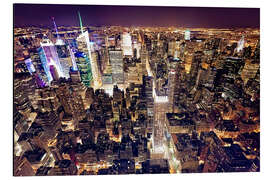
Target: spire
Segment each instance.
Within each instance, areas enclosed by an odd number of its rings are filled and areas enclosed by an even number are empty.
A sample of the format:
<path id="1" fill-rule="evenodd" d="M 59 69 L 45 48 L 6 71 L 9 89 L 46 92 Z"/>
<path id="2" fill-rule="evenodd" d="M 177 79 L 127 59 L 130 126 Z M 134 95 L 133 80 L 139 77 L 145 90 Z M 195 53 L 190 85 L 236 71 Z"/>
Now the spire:
<path id="1" fill-rule="evenodd" d="M 59 39 L 58 29 L 57 28 L 54 17 L 50 18 L 52 19 L 54 26 L 57 36 L 57 39 Z"/>
<path id="2" fill-rule="evenodd" d="M 81 33 L 83 33 L 83 27 L 81 18 L 80 13 L 78 10 L 78 14 L 80 23 Z"/>

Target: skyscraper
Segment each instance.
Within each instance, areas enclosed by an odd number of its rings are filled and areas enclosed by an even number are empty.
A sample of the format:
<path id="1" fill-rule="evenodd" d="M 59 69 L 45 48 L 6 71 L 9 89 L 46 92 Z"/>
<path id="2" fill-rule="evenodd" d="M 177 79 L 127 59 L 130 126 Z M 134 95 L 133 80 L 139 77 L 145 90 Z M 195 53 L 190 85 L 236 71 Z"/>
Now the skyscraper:
<path id="1" fill-rule="evenodd" d="M 237 48 L 237 52 L 239 52 L 243 50 L 245 42 L 244 37 L 243 35 L 239 41 L 238 40 Z"/>
<path id="2" fill-rule="evenodd" d="M 130 34 L 128 32 L 124 32 L 122 35 L 122 43 L 123 55 L 126 56 L 132 56 L 133 54 L 132 47 L 132 43 Z"/>
<path id="3" fill-rule="evenodd" d="M 48 79 L 48 82 L 51 82 L 52 80 L 53 79 L 51 74 L 50 71 L 49 65 L 55 65 L 55 66 L 60 77 L 63 77 L 63 73 L 59 58 L 55 47 L 53 43 L 45 36 L 40 44 L 41 46 L 38 50 L 38 51 L 42 64 L 43 67 Z"/>
<path id="4" fill-rule="evenodd" d="M 32 58 L 29 58 L 25 60 L 25 63 L 30 74 L 31 74 L 36 71 L 31 59 Z"/>
<path id="5" fill-rule="evenodd" d="M 110 65 L 111 63 L 112 71 L 112 75 L 113 83 L 123 84 L 124 83 L 124 79 L 123 62 L 123 58 L 122 51 L 118 50 L 111 50 L 110 52 L 109 50 Z"/>
<path id="6" fill-rule="evenodd" d="M 92 79 L 93 79 L 91 71 L 91 67 L 89 59 L 86 54 L 85 54 L 82 52 L 77 52 L 76 54 L 75 52 L 76 62 L 77 66 L 80 73 L 81 80 L 84 84 L 85 85 L 89 87 L 91 86 Z"/>
<path id="7" fill-rule="evenodd" d="M 90 62 L 91 67 L 90 67 L 87 65 L 86 65 L 88 69 L 87 72 L 90 74 L 86 76 L 85 77 L 85 78 L 92 77 L 92 81 L 91 83 L 94 89 L 96 89 L 102 85 L 102 83 L 99 71 L 98 70 L 97 62 L 92 58 L 91 54 L 91 50 L 89 38 L 89 35 L 87 31 L 84 32 L 83 29 L 80 13 L 78 12 L 80 23 L 81 29 L 81 33 L 77 39 L 78 49 L 78 51 L 84 53 L 85 63 L 89 63 Z M 82 76 L 82 81 L 84 82 L 91 81 L 90 79 L 84 79 Z M 87 86 L 89 86 L 88 84 Z"/>
<path id="8" fill-rule="evenodd" d="M 174 107 L 175 95 L 176 87 L 178 83 L 178 79 L 180 71 L 178 67 L 180 62 L 180 60 L 174 59 L 169 59 L 169 64 L 168 81 L 169 91 L 168 95 L 168 99 L 169 103 L 168 104 L 168 108 L 169 112 L 174 112 Z"/>
<path id="9" fill-rule="evenodd" d="M 70 48 L 60 37 L 58 33 L 58 29 L 54 19 L 54 17 L 52 17 L 52 19 L 57 37 L 55 45 L 57 51 L 61 66 L 62 66 L 63 74 L 65 78 L 69 78 L 69 72 L 71 65 L 74 69 L 78 68 L 76 66 L 75 58 L 73 53 Z"/>
<path id="10" fill-rule="evenodd" d="M 184 36 L 185 40 L 190 40 L 190 30 L 185 30 L 185 38 Z"/>
<path id="11" fill-rule="evenodd" d="M 68 48 L 66 44 L 60 39 L 59 38 L 55 45 L 58 55 L 59 59 L 63 72 L 63 74 L 65 78 L 69 78 L 69 72 L 71 65 L 72 67 L 72 62 L 71 58 L 70 53 L 68 50 Z"/>

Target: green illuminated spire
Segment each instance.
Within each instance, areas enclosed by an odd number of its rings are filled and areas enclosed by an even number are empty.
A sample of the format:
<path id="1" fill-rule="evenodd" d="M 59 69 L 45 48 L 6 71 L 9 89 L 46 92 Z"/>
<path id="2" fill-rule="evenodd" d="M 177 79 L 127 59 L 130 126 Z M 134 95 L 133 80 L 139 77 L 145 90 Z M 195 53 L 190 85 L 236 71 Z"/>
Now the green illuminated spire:
<path id="1" fill-rule="evenodd" d="M 78 10 L 78 14 L 80 23 L 81 33 L 83 33 L 83 27 L 81 18 L 80 13 Z"/>

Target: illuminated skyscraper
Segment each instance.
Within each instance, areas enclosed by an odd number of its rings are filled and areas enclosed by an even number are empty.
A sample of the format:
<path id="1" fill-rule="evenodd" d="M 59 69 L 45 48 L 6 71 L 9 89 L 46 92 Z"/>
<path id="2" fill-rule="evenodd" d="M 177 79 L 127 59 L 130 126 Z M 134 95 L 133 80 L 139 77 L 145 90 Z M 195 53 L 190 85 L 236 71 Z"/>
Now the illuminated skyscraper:
<path id="1" fill-rule="evenodd" d="M 75 58 L 74 53 L 70 47 L 71 46 L 67 46 L 70 53 L 71 60 L 72 64 L 72 70 L 74 71 L 78 71 L 78 69 Z"/>
<path id="2" fill-rule="evenodd" d="M 134 53 L 134 57 L 139 58 L 140 58 L 141 44 L 139 43 L 135 40 L 133 42 L 133 46 L 135 51 L 133 51 L 137 53 Z"/>
<path id="3" fill-rule="evenodd" d="M 85 85 L 89 87 L 91 86 L 91 82 L 93 78 L 92 75 L 91 71 L 91 67 L 89 59 L 86 54 L 85 54 L 82 52 L 77 52 L 75 55 L 76 59 L 76 63 L 79 71 L 80 72 L 81 80 L 84 84 Z"/>
<path id="4" fill-rule="evenodd" d="M 185 40 L 190 40 L 190 30 L 185 30 L 185 38 L 184 36 Z"/>
<path id="5" fill-rule="evenodd" d="M 39 55 L 42 63 L 42 65 L 47 76 L 49 82 L 53 81 L 51 80 L 53 79 L 51 74 L 50 71 L 49 65 L 53 65 L 55 66 L 60 77 L 64 77 L 62 69 L 58 55 L 55 47 L 53 43 L 46 37 L 44 37 L 42 41 L 43 42 L 40 42 L 41 47 L 38 50 Z"/>
<path id="6" fill-rule="evenodd" d="M 56 42 L 55 46 L 57 50 L 58 54 L 58 55 L 60 62 L 63 72 L 64 77 L 68 79 L 69 77 L 69 72 L 70 68 L 72 65 L 72 61 L 70 55 L 68 51 L 68 47 L 64 43 L 62 44 L 58 44 L 58 42 Z"/>
<path id="7" fill-rule="evenodd" d="M 94 89 L 95 89 L 99 88 L 102 84 L 102 83 L 99 71 L 98 70 L 97 62 L 92 58 L 91 53 L 91 47 L 89 39 L 89 35 L 87 31 L 84 32 L 83 29 L 80 13 L 78 12 L 80 23 L 81 29 L 81 33 L 77 39 L 78 49 L 78 51 L 84 54 L 85 61 L 84 61 L 87 65 L 90 61 L 90 64 L 91 66 L 86 65 L 88 75 L 84 77 L 81 77 L 83 82 L 86 83 L 85 85 L 89 83 L 86 81 L 91 81 L 90 79 L 83 79 L 86 78 L 92 77 L 92 81 L 94 81 L 89 85 L 92 85 Z M 83 62 L 82 60 L 81 62 Z M 87 86 L 89 86 L 88 84 Z"/>
<path id="8" fill-rule="evenodd" d="M 126 56 L 131 56 L 133 55 L 132 48 L 132 43 L 130 34 L 128 32 L 124 32 L 122 35 L 122 43 L 123 55 Z"/>
<path id="9" fill-rule="evenodd" d="M 245 42 L 244 37 L 243 35 L 242 38 L 238 41 L 237 48 L 237 52 L 239 52 L 243 50 Z"/>
<path id="10" fill-rule="evenodd" d="M 65 78 L 69 78 L 69 72 L 71 65 L 72 67 L 74 62 L 75 62 L 75 58 L 73 59 L 72 58 L 73 53 L 65 43 L 60 37 L 58 33 L 58 29 L 54 19 L 53 17 L 52 20 L 54 25 L 55 31 L 57 35 L 57 39 L 55 45 L 60 62 L 63 72 L 63 74 Z M 72 60 L 74 61 L 73 63 Z"/>
<path id="11" fill-rule="evenodd" d="M 172 40 L 168 43 L 168 55 L 173 56 L 174 56 L 175 50 L 175 42 L 176 41 Z"/>
<path id="12" fill-rule="evenodd" d="M 179 67 L 180 60 L 174 59 L 169 59 L 169 65 L 168 80 L 169 88 L 168 99 L 169 103 L 168 104 L 168 108 L 169 112 L 174 112 L 174 108 L 175 94 L 176 88 L 175 88 L 178 82 L 177 83 L 177 79 L 179 75 L 179 70 L 178 65 Z"/>
<path id="13" fill-rule="evenodd" d="M 123 84 L 124 82 L 124 77 L 123 64 L 123 60 L 122 51 L 116 50 L 111 50 L 110 52 L 109 50 L 110 65 L 111 63 L 112 71 L 112 77 L 113 83 Z"/>
<path id="14" fill-rule="evenodd" d="M 36 71 L 31 59 L 32 58 L 29 58 L 25 60 L 25 63 L 30 74 L 31 74 Z"/>
<path id="15" fill-rule="evenodd" d="M 146 65 L 147 67 L 148 62 L 147 64 L 148 60 L 148 53 L 145 47 L 140 51 L 140 57 L 142 65 L 142 71 L 143 75 L 148 75 Z"/>

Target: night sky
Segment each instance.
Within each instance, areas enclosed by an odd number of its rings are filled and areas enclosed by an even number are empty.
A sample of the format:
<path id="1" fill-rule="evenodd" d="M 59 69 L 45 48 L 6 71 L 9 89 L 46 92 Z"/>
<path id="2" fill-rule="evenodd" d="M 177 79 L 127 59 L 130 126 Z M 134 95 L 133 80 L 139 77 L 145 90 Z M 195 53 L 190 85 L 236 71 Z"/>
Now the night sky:
<path id="1" fill-rule="evenodd" d="M 142 6 L 113 6 L 91 5 L 57 5 L 53 4 L 49 5 L 37 4 L 14 4 L 14 23 L 15 27 L 35 25 L 53 26 L 50 17 L 55 17 L 55 20 L 58 26 L 62 25 L 69 26 L 79 26 L 79 23 L 77 11 L 79 10 L 83 21 L 83 25 L 98 26 L 120 25 L 123 26 L 168 26 L 187 27 L 192 28 L 196 27 L 215 28 L 228 28 L 251 27 L 260 27 L 260 8 L 212 8 L 190 7 L 164 7 Z"/>

